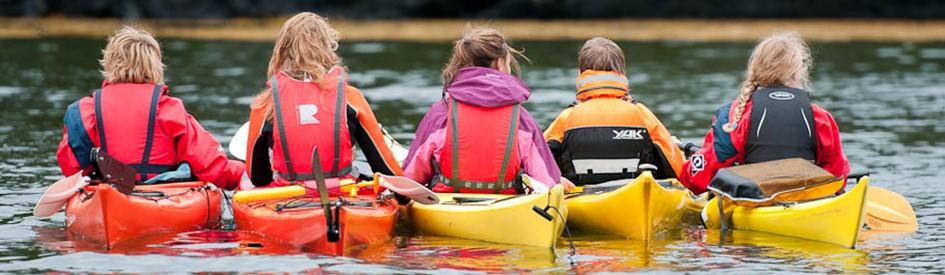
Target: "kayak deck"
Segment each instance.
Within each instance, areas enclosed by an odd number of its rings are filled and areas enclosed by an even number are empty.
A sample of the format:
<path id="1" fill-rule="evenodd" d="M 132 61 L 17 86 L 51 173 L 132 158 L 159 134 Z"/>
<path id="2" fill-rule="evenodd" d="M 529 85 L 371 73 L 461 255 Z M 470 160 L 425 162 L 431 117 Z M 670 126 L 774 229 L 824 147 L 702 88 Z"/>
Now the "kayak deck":
<path id="1" fill-rule="evenodd" d="M 688 221 L 697 219 L 699 211 L 703 205 L 684 187 L 677 180 L 665 180 L 661 183 L 654 179 L 651 173 L 645 172 L 635 179 L 626 179 L 624 184 L 613 190 L 592 191 L 593 186 L 587 186 L 584 193 L 578 193 L 567 197 L 566 202 L 570 212 L 568 224 L 579 230 L 583 231 L 617 235 L 630 239 L 639 240 L 649 240 L 653 238 L 658 238 L 674 229 L 678 229 Z"/>
<path id="2" fill-rule="evenodd" d="M 526 195 L 502 195 L 480 194 L 438 193 L 440 204 L 426 205 L 411 202 L 408 209 L 409 216 L 415 228 L 424 234 L 461 238 L 497 243 L 543 247 L 554 247 L 564 228 L 564 224 L 569 214 L 564 202 L 563 187 L 556 186 L 546 193 Z M 542 209 L 548 207 L 547 213 L 553 218 L 548 221 L 532 209 L 536 206 Z"/>
<path id="3" fill-rule="evenodd" d="M 758 231 L 836 244 L 850 248 L 854 247 L 863 224 L 866 194 L 869 187 L 869 177 L 862 177 L 852 190 L 840 195 L 799 203 L 759 207 L 749 207 L 735 206 L 732 211 L 730 223 L 734 229 Z M 719 228 L 719 213 L 716 198 L 708 203 L 702 214 L 707 226 L 711 228 Z"/>
<path id="4" fill-rule="evenodd" d="M 345 202 L 339 211 L 340 239 L 336 242 L 328 242 L 327 237 L 327 226 L 323 208 L 317 198 L 305 197 L 245 203 L 233 203 L 234 218 L 237 229 L 252 232 L 271 240 L 299 247 L 315 252 L 333 255 L 344 255 L 352 249 L 378 243 L 382 243 L 391 240 L 399 206 L 393 197 L 378 201 L 374 195 L 360 195 L 356 197 L 343 197 Z M 331 202 L 336 202 L 338 197 L 334 197 Z"/>
<path id="5" fill-rule="evenodd" d="M 125 241 L 151 235 L 173 233 L 213 228 L 219 226 L 221 217 L 221 192 L 211 184 L 204 182 L 184 182 L 155 185 L 137 185 L 131 195 L 124 195 L 108 184 L 100 184 L 87 186 L 69 200 L 66 206 L 66 226 L 68 231 L 81 239 L 103 244 L 108 248 Z"/>

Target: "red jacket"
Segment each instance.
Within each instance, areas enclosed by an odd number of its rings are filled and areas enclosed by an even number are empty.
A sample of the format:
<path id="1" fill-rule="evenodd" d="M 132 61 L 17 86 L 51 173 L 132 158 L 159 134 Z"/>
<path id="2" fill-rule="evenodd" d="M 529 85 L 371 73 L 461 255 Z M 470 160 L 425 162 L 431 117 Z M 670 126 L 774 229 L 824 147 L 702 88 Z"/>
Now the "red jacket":
<path id="1" fill-rule="evenodd" d="M 127 164 L 158 166 L 172 167 L 183 162 L 189 163 L 193 176 L 200 180 L 209 181 L 225 189 L 233 189 L 237 186 L 241 176 L 245 169 L 243 162 L 228 160 L 219 142 L 196 121 L 185 109 L 181 100 L 167 95 L 168 87 L 149 84 L 111 84 L 104 82 L 100 93 L 102 114 L 96 115 L 95 95 L 82 98 L 71 105 L 66 115 L 63 138 L 59 145 L 57 156 L 63 175 L 71 175 L 81 170 L 90 171 L 87 159 L 89 147 L 102 147 L 100 137 L 97 117 L 102 117 L 107 151 L 110 155 Z M 151 106 L 154 101 L 153 109 L 155 114 L 153 123 L 149 122 Z M 149 136 L 151 137 L 150 148 L 145 144 Z M 144 174 L 152 175 L 157 173 L 149 173 L 138 170 Z"/>
<path id="2" fill-rule="evenodd" d="M 728 104 L 718 109 L 712 123 L 712 128 L 707 132 L 701 149 L 690 157 L 683 165 L 683 172 L 678 179 L 694 193 L 699 194 L 705 192 L 710 181 L 720 169 L 732 166 L 738 163 L 744 163 L 745 147 L 749 131 L 752 102 L 749 100 L 735 130 L 730 133 L 724 132 L 721 126 L 726 124 L 735 110 L 736 103 Z M 817 143 L 815 164 L 823 168 L 838 177 L 845 178 L 850 170 L 847 158 L 843 152 L 840 139 L 838 125 L 830 113 L 815 104 L 812 104 Z"/>

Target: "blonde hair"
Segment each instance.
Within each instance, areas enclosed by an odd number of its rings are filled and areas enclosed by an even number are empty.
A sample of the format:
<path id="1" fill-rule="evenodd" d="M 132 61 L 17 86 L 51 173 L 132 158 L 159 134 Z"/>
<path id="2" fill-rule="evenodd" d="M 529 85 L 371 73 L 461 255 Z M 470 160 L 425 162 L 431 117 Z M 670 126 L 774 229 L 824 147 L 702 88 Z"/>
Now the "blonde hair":
<path id="1" fill-rule="evenodd" d="M 333 67 L 341 65 L 342 60 L 336 52 L 339 46 L 339 32 L 331 27 L 326 18 L 310 12 L 303 12 L 297 14 L 286 21 L 283 25 L 274 46 L 267 73 L 267 80 L 283 71 L 290 76 L 299 79 L 310 79 L 315 82 L 320 82 Z M 266 109 L 266 117 L 271 119 L 272 109 L 271 89 L 267 88 L 257 96 L 255 106 Z"/>
<path id="2" fill-rule="evenodd" d="M 606 71 L 612 71 L 622 74 L 626 74 L 625 56 L 621 48 L 613 41 L 609 39 L 601 37 L 595 37 L 586 41 L 578 53 L 578 64 L 579 72 L 583 72 L 587 70 Z"/>
<path id="3" fill-rule="evenodd" d="M 453 80 L 460 69 L 471 66 L 490 67 L 497 60 L 504 58 L 508 58 L 512 69 L 516 74 L 520 75 L 521 69 L 516 56 L 529 60 L 524 55 L 522 50 L 515 49 L 508 45 L 506 38 L 496 29 L 488 27 L 475 27 L 467 25 L 461 38 L 455 41 L 452 55 L 449 61 L 443 69 L 442 76 L 445 85 L 449 85 Z"/>
<path id="4" fill-rule="evenodd" d="M 745 110 L 746 105 L 754 91 L 761 87 L 770 87 L 783 86 L 804 89 L 809 88 L 809 74 L 813 63 L 808 45 L 797 32 L 777 32 L 763 39 L 755 48 L 748 62 L 748 67 L 746 73 L 746 78 L 741 85 L 741 91 L 738 97 L 735 112 L 729 122 L 722 127 L 727 133 L 735 129 Z"/>
<path id="5" fill-rule="evenodd" d="M 164 72 L 165 66 L 162 61 L 162 54 L 159 44 L 150 33 L 127 26 L 124 26 L 109 37 L 107 45 L 102 51 L 102 59 L 98 60 L 102 67 L 101 74 L 108 83 L 131 83 L 164 84 Z"/>

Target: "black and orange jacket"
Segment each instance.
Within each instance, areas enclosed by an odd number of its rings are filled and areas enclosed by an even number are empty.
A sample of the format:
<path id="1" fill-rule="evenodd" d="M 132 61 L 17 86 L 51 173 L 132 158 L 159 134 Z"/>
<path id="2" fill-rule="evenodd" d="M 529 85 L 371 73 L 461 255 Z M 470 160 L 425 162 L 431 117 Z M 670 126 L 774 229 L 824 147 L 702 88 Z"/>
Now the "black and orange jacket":
<path id="1" fill-rule="evenodd" d="M 369 104 L 361 92 L 353 86 L 345 85 L 344 90 L 347 127 L 347 133 L 341 133 L 342 137 L 350 137 L 353 144 L 357 144 L 365 156 L 372 170 L 379 173 L 389 175 L 402 175 L 402 170 L 386 143 L 383 133 Z M 274 146 L 274 132 L 272 120 L 266 119 L 265 111 L 258 102 L 251 105 L 250 124 L 250 133 L 247 151 L 247 171 L 253 184 L 257 186 L 264 186 L 273 182 L 273 162 L 270 158 L 269 150 Z M 310 155 L 312 152 L 297 152 L 293 154 L 303 156 Z M 323 83 L 328 87 L 334 86 L 335 83 Z M 323 133 L 327 135 L 332 133 Z"/>
<path id="2" fill-rule="evenodd" d="M 680 172 L 684 157 L 669 132 L 654 114 L 642 104 L 633 100 L 628 96 L 629 86 L 626 77 L 619 73 L 603 71 L 585 70 L 577 79 L 577 103 L 561 112 L 543 134 L 548 142 L 564 175 L 577 184 L 593 184 L 611 180 L 636 176 L 638 164 L 649 163 L 658 166 L 657 177 L 666 178 L 675 178 Z"/>

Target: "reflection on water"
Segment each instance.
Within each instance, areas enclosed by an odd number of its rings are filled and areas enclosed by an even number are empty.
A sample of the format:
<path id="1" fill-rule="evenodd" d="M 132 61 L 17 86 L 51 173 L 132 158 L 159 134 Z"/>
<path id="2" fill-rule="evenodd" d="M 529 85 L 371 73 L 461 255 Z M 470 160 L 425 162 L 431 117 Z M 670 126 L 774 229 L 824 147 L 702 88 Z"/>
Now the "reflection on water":
<path id="1" fill-rule="evenodd" d="M 0 269 L 33 273 L 46 270 L 98 272 L 157 272 L 246 271 L 403 273 L 443 271 L 529 272 L 666 271 L 733 271 L 737 273 L 784 272 L 882 272 L 927 273 L 942 270 L 945 253 L 945 197 L 940 180 L 945 174 L 939 167 L 945 166 L 945 67 L 945 43 L 814 43 L 813 101 L 831 111 L 840 124 L 845 150 L 855 170 L 871 170 L 873 183 L 903 194 L 913 203 L 921 226 L 918 234 L 865 236 L 855 250 L 761 233 L 733 232 L 720 247 L 718 232 L 691 226 L 664 240 L 649 243 L 583 234 L 575 236 L 576 253 L 572 257 L 564 237 L 555 250 L 505 246 L 469 241 L 401 233 L 395 242 L 360 249 L 345 257 L 327 257 L 272 243 L 244 232 L 203 231 L 174 236 L 155 236 L 108 252 L 74 239 L 63 231 L 63 214 L 40 220 L 30 216 L 31 207 L 47 184 L 59 178 L 54 153 L 61 134 L 63 108 L 101 84 L 96 60 L 105 41 L 76 39 L 0 40 L 0 108 L 3 113 L 0 134 Z M 651 108 L 674 134 L 687 141 L 700 141 L 715 107 L 735 97 L 751 45 L 742 43 L 664 43 L 621 43 L 627 53 L 633 96 Z M 225 143 L 247 117 L 247 106 L 262 86 L 272 45 L 263 43 L 190 41 L 162 41 L 172 94 L 184 100 L 189 111 Z M 439 69 L 449 56 L 448 43 L 363 43 L 342 45 L 341 53 L 352 73 L 352 83 L 363 90 L 380 120 L 401 142 L 409 142 L 416 124 L 441 93 Z M 525 66 L 523 78 L 535 91 L 526 106 L 544 126 L 574 99 L 575 53 L 581 42 L 539 42 L 519 44 L 533 61 Z"/>

